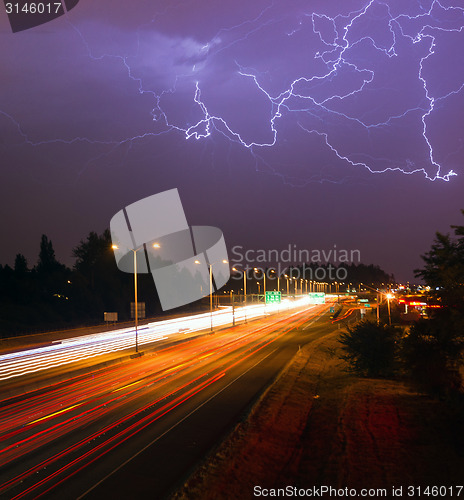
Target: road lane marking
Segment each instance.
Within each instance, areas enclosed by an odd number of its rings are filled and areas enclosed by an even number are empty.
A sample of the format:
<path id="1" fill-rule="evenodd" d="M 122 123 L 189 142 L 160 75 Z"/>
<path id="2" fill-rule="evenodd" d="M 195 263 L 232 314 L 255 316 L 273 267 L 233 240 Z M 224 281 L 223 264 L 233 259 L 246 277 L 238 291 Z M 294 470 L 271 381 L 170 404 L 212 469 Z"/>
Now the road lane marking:
<path id="1" fill-rule="evenodd" d="M 67 408 L 54 413 L 44 417 L 40 418 L 28 423 L 27 425 L 31 425 L 38 422 L 51 418 L 57 415 L 61 414 L 79 406 L 80 406 L 84 403 L 81 403 L 74 405 Z"/>
<path id="2" fill-rule="evenodd" d="M 261 359 L 244 372 L 231 381 L 224 387 L 202 403 L 165 431 L 128 459 L 99 481 L 77 498 L 77 500 L 81 500 L 106 480 L 150 447 L 167 434 L 209 402 L 228 388 L 234 383 L 269 357 L 276 352 L 280 348 L 276 348 L 267 355 Z"/>
<path id="3" fill-rule="evenodd" d="M 142 382 L 142 380 L 139 380 L 132 383 L 119 388 L 112 391 L 112 393 L 117 392 Z"/>

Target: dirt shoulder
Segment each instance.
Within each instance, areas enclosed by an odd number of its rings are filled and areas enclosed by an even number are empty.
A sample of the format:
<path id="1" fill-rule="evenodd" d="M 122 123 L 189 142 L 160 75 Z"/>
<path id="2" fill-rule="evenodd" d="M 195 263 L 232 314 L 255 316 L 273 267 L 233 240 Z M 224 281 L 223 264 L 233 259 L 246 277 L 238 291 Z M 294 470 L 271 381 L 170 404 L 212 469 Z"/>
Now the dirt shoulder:
<path id="1" fill-rule="evenodd" d="M 257 484 L 263 488 L 284 488 L 288 485 L 304 488 L 325 485 L 340 488 L 386 488 L 390 496 L 392 487 L 403 486 L 403 496 L 408 486 L 460 485 L 464 476 L 464 457 L 459 455 L 448 420 L 441 403 L 416 393 L 401 382 L 358 378 L 347 373 L 345 363 L 338 358 L 339 348 L 337 341 L 339 330 L 334 332 L 302 348 L 278 379 L 265 393 L 245 421 L 241 422 L 192 475 L 173 498 L 178 499 L 244 499 L 253 497 L 253 489 Z"/>

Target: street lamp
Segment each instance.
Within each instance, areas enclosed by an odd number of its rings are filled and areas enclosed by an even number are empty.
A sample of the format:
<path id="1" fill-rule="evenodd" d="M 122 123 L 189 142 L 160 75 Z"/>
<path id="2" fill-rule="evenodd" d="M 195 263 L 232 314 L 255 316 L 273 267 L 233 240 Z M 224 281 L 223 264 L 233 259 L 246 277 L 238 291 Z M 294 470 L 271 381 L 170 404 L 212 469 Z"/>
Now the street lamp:
<path id="1" fill-rule="evenodd" d="M 212 279 L 212 264 L 210 263 L 208 264 L 209 268 L 209 274 L 210 294 L 210 310 L 211 326 L 210 328 L 212 333 L 213 331 L 213 300 Z M 195 260 L 194 263 L 196 264 L 200 264 L 200 260 Z M 226 259 L 221 262 L 227 264 L 228 262 Z"/>
<path id="2" fill-rule="evenodd" d="M 246 286 L 246 269 L 243 270 L 244 285 L 244 289 L 243 287 L 244 293 L 244 303 L 245 319 L 245 323 L 247 323 L 246 308 L 246 295 L 247 291 Z M 234 267 L 231 269 L 236 272 L 239 271 Z"/>
<path id="3" fill-rule="evenodd" d="M 243 271 L 244 285 L 244 289 L 243 287 L 244 293 L 244 302 L 246 305 L 246 274 L 246 270 Z M 236 272 L 238 272 L 238 270 L 234 267 L 231 269 Z"/>
<path id="4" fill-rule="evenodd" d="M 391 315 L 390 304 L 390 300 L 394 298 L 394 295 L 390 293 L 388 293 L 386 294 L 388 310 L 389 322 L 390 327 L 391 325 Z"/>
<path id="5" fill-rule="evenodd" d="M 276 274 L 276 271 L 274 269 L 270 269 L 269 272 L 275 274 Z M 277 291 L 279 291 L 279 277 L 277 277 L 278 282 L 277 285 Z"/>
<path id="6" fill-rule="evenodd" d="M 263 288 L 263 293 L 265 296 L 266 292 L 266 275 L 265 271 L 262 271 L 264 281 Z M 255 267 L 254 270 L 256 272 L 260 271 L 259 270 L 259 269 Z"/>
<path id="7" fill-rule="evenodd" d="M 135 350 L 136 354 L 139 354 L 138 347 L 138 298 L 137 275 L 137 252 L 140 250 L 145 248 L 145 243 L 139 247 L 135 249 L 130 249 L 133 253 L 134 261 L 134 288 L 135 310 Z M 153 248 L 157 249 L 161 248 L 159 243 L 154 243 Z M 113 244 L 111 249 L 115 250 L 119 249 L 118 245 Z"/>

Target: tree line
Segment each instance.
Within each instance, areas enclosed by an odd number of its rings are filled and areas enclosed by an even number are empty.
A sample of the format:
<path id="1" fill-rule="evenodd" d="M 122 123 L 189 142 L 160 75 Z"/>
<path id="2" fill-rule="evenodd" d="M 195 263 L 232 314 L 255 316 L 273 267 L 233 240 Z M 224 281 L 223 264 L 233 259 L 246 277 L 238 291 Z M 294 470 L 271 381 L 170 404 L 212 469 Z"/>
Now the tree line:
<path id="1" fill-rule="evenodd" d="M 464 361 L 464 225 L 451 226 L 454 235 L 437 233 L 430 250 L 422 256 L 424 263 L 423 267 L 415 271 L 416 277 L 421 278 L 430 288 L 428 302 L 435 306 L 429 313 L 429 318 L 418 321 L 406 330 L 393 326 L 367 321 L 361 322 L 340 336 L 343 353 L 342 358 L 349 362 L 350 369 L 359 374 L 370 377 L 386 377 L 397 376 L 409 378 L 418 389 L 448 400 L 457 401 L 460 406 L 460 418 L 464 417 L 464 390 L 463 383 Z M 464 430 L 461 436 L 464 450 Z"/>
<path id="2" fill-rule="evenodd" d="M 70 268 L 59 262 L 56 257 L 52 242 L 46 235 L 42 235 L 37 263 L 31 267 L 24 255 L 17 253 L 13 267 L 0 265 L 0 335 L 4 337 L 50 330 L 83 326 L 103 323 L 103 312 L 117 312 L 119 321 L 130 320 L 130 304 L 134 299 L 133 275 L 124 273 L 118 269 L 113 254 L 110 230 L 105 230 L 101 235 L 93 231 L 72 250 L 74 265 Z M 347 269 L 348 282 L 355 284 L 363 282 L 375 285 L 388 282 L 392 277 L 377 266 L 360 264 L 344 265 L 339 266 Z M 138 274 L 138 301 L 146 303 L 146 317 L 158 316 L 162 312 L 151 274 Z M 301 276 L 309 279 L 316 270 L 327 269 L 327 278 L 330 274 L 327 265 L 310 263 L 305 270 L 295 267 L 288 269 L 291 276 L 298 270 Z M 230 280 L 223 290 L 237 292 L 240 284 L 235 280 Z M 256 281 L 250 278 L 248 293 L 256 293 Z M 201 307 L 201 303 L 181 308 L 185 310 Z"/>
<path id="3" fill-rule="evenodd" d="M 118 312 L 120 320 L 130 320 L 130 303 L 133 299 L 133 276 L 122 272 L 117 269 L 111 245 L 111 236 L 109 230 L 105 230 L 100 236 L 93 231 L 73 249 L 74 266 L 70 268 L 59 262 L 56 257 L 52 242 L 46 235 L 42 235 L 37 264 L 31 268 L 23 254 L 17 254 L 14 263 L 14 267 L 0 265 L 0 333 L 3 337 L 39 331 L 81 326 L 103 322 L 103 312 Z M 139 293 L 139 301 L 146 301 L 147 315 L 154 315 L 159 305 L 151 276 L 140 275 L 138 287 Z"/>

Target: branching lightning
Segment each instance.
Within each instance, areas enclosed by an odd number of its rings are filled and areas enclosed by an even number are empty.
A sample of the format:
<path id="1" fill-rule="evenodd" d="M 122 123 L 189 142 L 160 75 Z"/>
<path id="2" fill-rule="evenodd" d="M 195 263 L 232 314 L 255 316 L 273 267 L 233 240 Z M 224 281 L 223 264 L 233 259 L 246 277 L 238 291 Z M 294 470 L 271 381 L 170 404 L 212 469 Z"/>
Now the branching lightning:
<path id="1" fill-rule="evenodd" d="M 59 143 L 69 144 L 84 143 L 107 146 L 112 150 L 122 145 L 172 132 L 182 134 L 186 140 L 205 140 L 219 134 L 247 149 L 256 160 L 264 162 L 261 152 L 278 146 L 283 134 L 282 125 L 283 118 L 293 117 L 298 130 L 305 135 L 319 138 L 321 146 L 332 155 L 334 162 L 362 168 L 374 174 L 396 171 L 408 175 L 422 173 L 427 179 L 448 181 L 457 174 L 443 165 L 437 160 L 429 130 L 429 121 L 438 105 L 442 105 L 449 97 L 462 93 L 464 89 L 464 81 L 443 95 L 433 95 L 424 66 L 434 54 L 440 33 L 462 33 L 464 29 L 464 7 L 446 6 L 442 0 L 430 0 L 427 8 L 418 0 L 420 13 L 413 15 L 404 13 L 394 14 L 388 0 L 368 0 L 361 9 L 333 16 L 318 12 L 300 12 L 291 18 L 293 26 L 283 34 L 290 38 L 304 30 L 309 30 L 323 48 L 313 54 L 308 50 L 307 58 L 312 57 L 325 71 L 312 74 L 301 74 L 278 92 L 271 91 L 261 71 L 251 68 L 238 57 L 235 61 L 237 78 L 252 84 L 258 94 L 268 103 L 270 111 L 266 124 L 268 141 L 249 139 L 237 124 L 232 125 L 223 113 L 216 113 L 202 92 L 208 77 L 207 67 L 221 54 L 259 35 L 261 30 L 278 26 L 279 18 L 273 14 L 276 2 L 272 3 L 257 16 L 240 24 L 222 29 L 207 43 L 198 44 L 197 59 L 189 70 L 171 76 L 174 83 L 160 92 L 152 89 L 137 72 L 137 67 L 128 57 L 115 54 L 93 55 L 91 47 L 79 29 L 68 21 L 79 36 L 89 55 L 95 61 L 111 58 L 120 61 L 127 73 L 127 78 L 136 83 L 139 94 L 149 94 L 154 103 L 151 113 L 157 128 L 122 140 L 102 141 L 85 137 L 32 141 L 11 114 L 0 111 L 0 115 L 12 122 L 23 141 L 31 146 Z M 375 68 L 367 62 L 360 63 L 351 54 L 362 46 L 389 60 L 400 57 L 405 43 L 423 48 L 426 52 L 417 58 L 417 81 L 423 92 L 414 105 L 375 122 L 359 113 L 342 111 L 339 105 L 374 91 L 377 77 Z M 327 120 L 335 120 L 348 130 L 352 126 L 365 132 L 368 141 L 371 133 L 383 131 L 417 115 L 427 164 L 423 166 L 406 157 L 402 162 L 394 159 L 375 157 L 367 152 L 353 154 L 347 145 L 337 144 Z M 165 103 L 166 96 L 175 96 L 180 82 L 191 87 L 191 104 L 199 117 L 193 124 L 172 119 Z M 353 33 L 359 24 L 374 17 L 373 10 L 382 13 L 388 43 L 377 38 L 378 32 L 366 34 L 357 38 Z M 339 91 L 329 86 L 338 78 L 343 80 L 344 73 L 355 76 L 358 80 Z M 443 21 L 445 15 L 453 15 L 454 23 Z M 313 90 L 327 89 L 327 94 L 318 96 Z M 409 28 L 414 23 L 419 29 Z M 386 165 L 380 169 L 378 162 Z"/>

